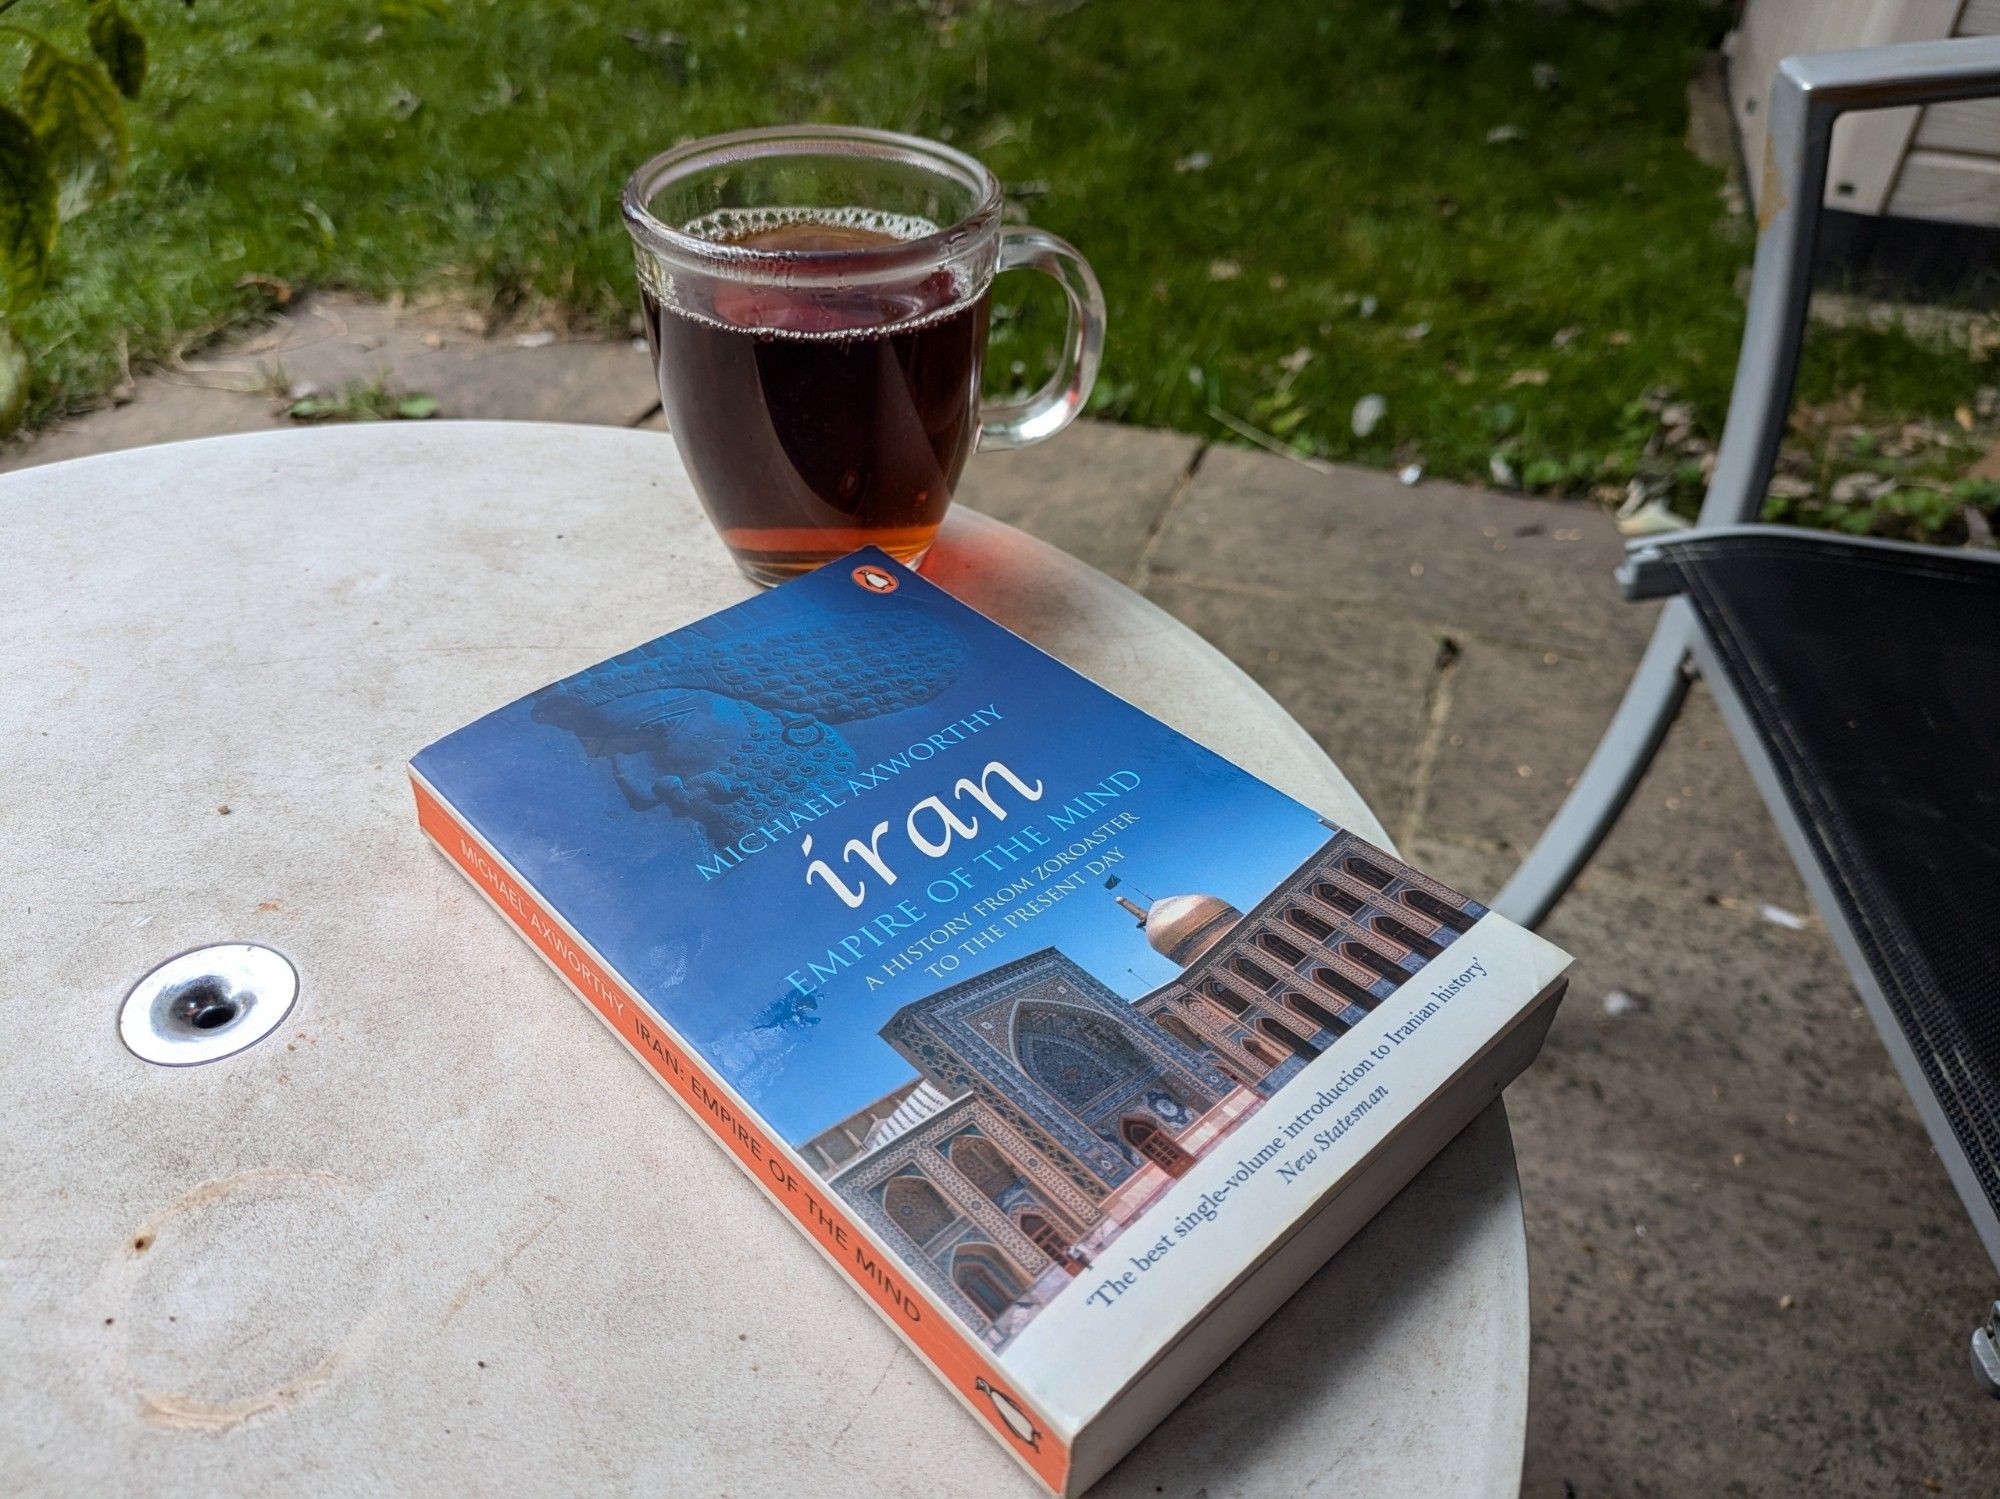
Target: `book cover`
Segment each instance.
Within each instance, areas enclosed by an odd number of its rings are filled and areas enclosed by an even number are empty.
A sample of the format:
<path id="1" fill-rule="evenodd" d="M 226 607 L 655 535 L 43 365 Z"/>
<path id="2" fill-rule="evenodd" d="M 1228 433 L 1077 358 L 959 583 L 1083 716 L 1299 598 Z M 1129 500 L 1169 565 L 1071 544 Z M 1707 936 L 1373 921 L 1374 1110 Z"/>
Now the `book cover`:
<path id="1" fill-rule="evenodd" d="M 554 683 L 423 749 L 411 766 L 421 826 L 1021 1460 L 1057 1492 L 1068 1491 L 1077 1437 L 1476 1058 L 1542 1000 L 1568 961 L 1556 948 L 1340 828 L 1063 666 L 878 552 L 864 552 Z"/>

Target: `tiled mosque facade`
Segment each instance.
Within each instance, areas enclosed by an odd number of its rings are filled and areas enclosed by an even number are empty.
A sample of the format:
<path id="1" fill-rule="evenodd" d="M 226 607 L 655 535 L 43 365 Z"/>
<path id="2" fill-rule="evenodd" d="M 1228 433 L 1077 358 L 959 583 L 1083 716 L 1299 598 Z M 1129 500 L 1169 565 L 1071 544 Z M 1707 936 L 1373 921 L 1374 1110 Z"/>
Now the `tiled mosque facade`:
<path id="1" fill-rule="evenodd" d="M 804 1154 L 858 1214 L 990 1346 L 1001 1347 L 1199 1157 L 1486 912 L 1483 908 L 1341 831 L 1247 914 L 1212 896 L 1173 896 L 1142 907 L 1120 896 L 1152 947 L 1182 967 L 1179 977 L 1129 1003 L 1056 949 L 1045 949 L 949 987 L 896 1012 L 881 1033 L 918 1071 L 918 1078 L 805 1143 Z"/>

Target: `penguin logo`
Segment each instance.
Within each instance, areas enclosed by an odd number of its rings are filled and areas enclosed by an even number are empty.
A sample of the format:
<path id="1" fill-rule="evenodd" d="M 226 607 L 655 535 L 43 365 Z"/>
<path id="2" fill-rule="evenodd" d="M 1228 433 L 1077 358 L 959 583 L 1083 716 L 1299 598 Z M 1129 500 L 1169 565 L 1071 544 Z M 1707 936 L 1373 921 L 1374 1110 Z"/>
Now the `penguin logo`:
<path id="1" fill-rule="evenodd" d="M 1039 1451 L 1040 1431 L 1026 1411 L 1007 1394 L 993 1386 L 983 1376 L 975 1379 L 975 1388 L 990 1401 L 1001 1420 L 1013 1435 L 1032 1450 Z"/>
<path id="2" fill-rule="evenodd" d="M 890 573 L 876 565 L 864 564 L 855 568 L 852 573 L 853 580 L 866 591 L 878 594 L 893 593 L 899 586 L 899 581 Z"/>

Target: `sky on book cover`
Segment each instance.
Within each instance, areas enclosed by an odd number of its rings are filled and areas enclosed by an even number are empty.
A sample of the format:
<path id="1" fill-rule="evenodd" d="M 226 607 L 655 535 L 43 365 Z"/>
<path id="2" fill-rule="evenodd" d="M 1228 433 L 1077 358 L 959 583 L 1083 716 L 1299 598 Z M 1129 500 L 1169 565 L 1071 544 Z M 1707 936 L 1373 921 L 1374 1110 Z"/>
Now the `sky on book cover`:
<path id="1" fill-rule="evenodd" d="M 900 1007 L 1044 947 L 1058 949 L 1129 1001 L 1177 975 L 1114 899 L 1209 893 L 1247 911 L 1327 840 L 1330 828 L 1306 808 L 1079 676 L 880 554 L 859 554 L 559 682 L 464 727 L 416 756 L 415 767 L 563 918 L 785 1138 L 796 1145 L 916 1077 L 878 1031 Z M 998 761 L 1012 775 L 983 782 L 1004 819 L 953 788 Z M 887 822 L 872 848 L 894 883 L 849 849 Z M 921 805 L 934 796 L 960 827 Z M 807 877 L 815 860 L 835 879 Z"/>

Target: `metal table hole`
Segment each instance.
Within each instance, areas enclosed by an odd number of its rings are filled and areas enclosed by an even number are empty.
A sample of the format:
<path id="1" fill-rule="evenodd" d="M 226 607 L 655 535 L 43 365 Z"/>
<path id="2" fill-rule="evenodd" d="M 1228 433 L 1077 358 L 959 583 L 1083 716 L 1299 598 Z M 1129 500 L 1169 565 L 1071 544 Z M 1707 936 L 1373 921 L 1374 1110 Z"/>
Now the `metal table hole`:
<path id="1" fill-rule="evenodd" d="M 123 1000 L 118 1017 L 119 1034 L 127 1049 L 144 1061 L 167 1066 L 186 1066 L 216 1061 L 241 1051 L 270 1034 L 286 1018 L 298 997 L 299 981 L 295 968 L 284 956 L 269 948 L 245 942 L 200 948 L 169 959 L 143 976 Z"/>

